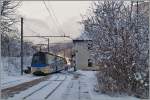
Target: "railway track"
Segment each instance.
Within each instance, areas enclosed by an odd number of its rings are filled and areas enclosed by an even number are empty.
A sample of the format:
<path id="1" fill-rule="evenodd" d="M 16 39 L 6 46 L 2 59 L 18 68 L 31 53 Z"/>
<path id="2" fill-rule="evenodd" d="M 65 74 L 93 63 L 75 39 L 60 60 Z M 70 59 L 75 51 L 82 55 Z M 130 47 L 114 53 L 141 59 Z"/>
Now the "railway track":
<path id="1" fill-rule="evenodd" d="M 48 95 L 43 98 L 46 99 L 47 99 L 56 91 L 67 78 L 67 76 L 65 76 L 65 77 L 53 90 L 48 94 L 46 94 Z"/>
<path id="2" fill-rule="evenodd" d="M 45 87 L 51 84 L 53 80 L 50 80 L 49 82 L 37 89 L 33 91 L 27 95 L 23 97 L 23 100 L 24 100 L 31 96 L 35 93 L 41 90 Z M 58 75 L 54 80 L 56 80 L 60 77 Z"/>
<path id="3" fill-rule="evenodd" d="M 0 85 L 4 85 L 12 83 L 18 82 L 22 80 L 25 80 L 23 79 L 16 79 L 16 80 L 5 82 Z M 29 76 L 27 77 L 33 78 L 33 76 Z"/>
<path id="4" fill-rule="evenodd" d="M 50 76 L 51 75 L 47 76 L 37 79 L 35 79 L 31 81 L 22 83 L 18 85 L 12 87 L 6 88 L 1 90 L 1 95 L 2 99 L 8 99 L 6 98 L 11 97 L 15 94 L 25 90 L 43 81 L 47 80 Z"/>
<path id="5" fill-rule="evenodd" d="M 46 100 L 50 98 L 51 98 L 52 94 L 54 94 L 57 89 L 58 91 L 58 89 L 63 83 L 67 78 L 67 74 L 59 74 L 61 73 L 50 76 L 47 76 L 37 79 L 27 82 L 20 84 L 16 86 L 11 87 L 3 89 L 2 90 L 1 95 L 2 99 L 16 100 L 16 95 L 18 99 L 23 100 L 33 100 L 39 96 L 40 94 L 45 94 L 38 98 L 40 99 L 38 100 Z M 52 78 L 49 78 L 50 77 Z"/>
<path id="6" fill-rule="evenodd" d="M 39 94 L 43 94 L 43 92 L 47 91 L 47 93 L 38 99 L 41 100 L 45 100 L 49 98 L 61 85 L 67 78 L 66 74 L 65 76 L 64 74 L 62 78 L 62 73 L 61 75 L 57 74 L 59 75 L 55 74 L 58 76 L 53 79 L 48 80 L 48 81 L 49 82 L 45 83 L 38 88 L 34 89 L 33 91 L 27 94 L 23 97 L 21 98 L 24 100 L 34 100 L 36 96 L 39 96 Z"/>

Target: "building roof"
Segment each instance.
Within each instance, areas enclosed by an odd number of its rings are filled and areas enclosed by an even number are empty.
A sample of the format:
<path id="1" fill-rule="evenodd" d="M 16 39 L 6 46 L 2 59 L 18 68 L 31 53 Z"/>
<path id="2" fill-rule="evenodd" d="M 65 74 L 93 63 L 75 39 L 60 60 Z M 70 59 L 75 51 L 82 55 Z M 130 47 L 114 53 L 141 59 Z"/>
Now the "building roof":
<path id="1" fill-rule="evenodd" d="M 87 40 L 79 39 L 75 39 L 77 40 L 73 40 L 73 42 L 82 42 L 93 41 L 91 40 Z"/>

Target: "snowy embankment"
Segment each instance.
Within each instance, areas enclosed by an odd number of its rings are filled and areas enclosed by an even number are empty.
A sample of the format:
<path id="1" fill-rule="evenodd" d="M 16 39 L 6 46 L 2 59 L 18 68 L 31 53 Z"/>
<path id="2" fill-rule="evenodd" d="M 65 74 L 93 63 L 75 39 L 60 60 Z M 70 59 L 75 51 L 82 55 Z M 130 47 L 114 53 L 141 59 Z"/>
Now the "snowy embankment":
<path id="1" fill-rule="evenodd" d="M 95 92 L 94 90 L 95 86 L 97 83 L 97 79 L 95 74 L 97 73 L 94 71 L 78 71 L 78 73 L 82 75 L 82 76 L 79 78 L 83 80 L 81 81 L 88 84 L 89 93 L 91 98 L 91 100 L 141 100 L 135 97 L 127 96 L 121 96 L 115 97 L 104 94 L 98 93 L 100 92 Z"/>
<path id="2" fill-rule="evenodd" d="M 1 89 L 3 89 L 15 86 L 25 82 L 28 82 L 35 79 L 41 78 L 42 77 L 38 77 L 30 75 L 26 75 L 22 76 L 8 76 L 2 79 L 1 82 Z"/>
<path id="3" fill-rule="evenodd" d="M 52 96 L 49 96 L 47 100 L 62 100 L 61 93 L 62 95 L 64 91 L 68 84 L 68 82 L 70 82 L 71 77 L 67 76 L 68 77 L 66 78 L 65 78 L 66 76 L 65 74 L 55 74 L 51 75 L 50 79 L 49 79 L 45 81 L 41 82 L 38 84 L 26 90 L 19 93 L 20 94 L 16 94 L 12 97 L 7 99 L 10 100 L 23 100 L 21 99 L 28 100 L 45 100 L 44 97 L 45 97 L 50 93 L 54 91 L 54 94 L 50 95 Z M 62 85 L 60 85 L 60 86 L 55 92 L 54 89 L 65 79 L 65 81 L 64 81 Z"/>
<path id="4" fill-rule="evenodd" d="M 1 85 L 2 89 L 14 86 L 20 84 L 24 82 L 31 81 L 31 80 L 39 78 L 40 77 L 35 77 L 31 75 L 25 75 L 21 76 L 20 71 L 21 71 L 20 64 L 20 57 L 2 57 L 2 63 L 1 78 Z M 25 67 L 30 66 L 31 62 L 31 57 L 24 57 L 24 68 L 27 68 Z"/>
<path id="5" fill-rule="evenodd" d="M 94 91 L 94 87 L 97 83 L 96 76 L 95 77 L 96 72 L 92 71 L 78 71 L 76 72 L 64 72 L 56 74 L 53 74 L 48 80 L 41 82 L 38 84 L 28 89 L 16 94 L 11 97 L 8 98 L 8 100 L 23 100 L 21 99 L 30 100 L 45 100 L 45 96 L 46 98 L 48 94 L 52 94 L 48 96 L 47 100 L 128 100 L 139 100 L 139 99 L 134 97 L 128 96 L 124 96 L 116 97 L 110 96 L 96 92 Z M 55 91 L 55 89 L 62 81 L 62 83 Z M 65 78 L 66 76 L 66 80 Z"/>
<path id="6" fill-rule="evenodd" d="M 20 75 L 21 71 L 21 58 L 19 57 L 2 57 L 2 65 L 1 63 L 2 67 L 2 72 L 1 70 L 2 77 L 5 76 L 14 76 L 18 75 L 16 76 Z M 24 64 L 23 65 L 24 69 L 28 66 L 32 65 L 31 64 L 31 58 L 33 57 L 30 56 L 28 57 L 24 57 L 24 62 L 23 60 Z"/>

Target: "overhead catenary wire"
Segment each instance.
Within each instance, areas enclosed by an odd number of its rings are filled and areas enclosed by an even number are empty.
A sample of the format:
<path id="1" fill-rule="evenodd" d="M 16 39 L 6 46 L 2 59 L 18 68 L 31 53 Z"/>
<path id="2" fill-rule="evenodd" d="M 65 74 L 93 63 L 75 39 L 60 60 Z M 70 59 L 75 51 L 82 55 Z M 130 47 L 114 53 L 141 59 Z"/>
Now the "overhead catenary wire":
<path id="1" fill-rule="evenodd" d="M 59 27 L 64 36 L 65 36 L 65 32 L 63 30 L 61 26 L 61 24 L 56 16 L 54 11 L 52 5 L 50 5 L 50 2 L 49 4 L 50 6 L 49 6 L 55 19 L 57 24 L 59 24 L 57 25 L 61 27 Z M 65 56 L 65 49 L 64 51 L 64 58 Z M 63 40 L 64 41 L 65 41 L 64 37 Z"/>
<path id="2" fill-rule="evenodd" d="M 33 30 L 29 27 L 27 25 L 24 24 L 24 26 L 32 32 L 37 34 L 40 34 L 31 29 Z M 42 38 L 42 39 L 45 39 L 49 41 L 48 38 L 45 38 L 45 37 L 37 37 L 37 38 Z M 40 41 L 40 42 L 43 42 L 43 41 Z M 26 37 L 25 35 L 24 37 Z M 44 41 L 45 41 L 45 40 Z M 37 44 L 36 45 L 37 45 Z M 49 49 L 49 48 L 48 49 Z"/>
<path id="3" fill-rule="evenodd" d="M 55 19 L 58 24 L 59 25 L 61 30 L 64 35 L 65 35 L 65 33 L 62 28 L 61 25 L 60 21 L 58 19 L 55 14 L 54 9 L 53 11 L 52 5 L 48 4 L 51 6 L 49 6 Z"/>
<path id="4" fill-rule="evenodd" d="M 71 39 L 71 37 L 70 36 L 62 35 L 39 35 L 41 34 L 45 34 L 43 33 L 40 32 L 40 33 L 32 29 L 30 29 L 32 28 L 27 25 L 25 23 L 24 25 L 26 28 L 27 29 L 31 31 L 33 33 L 40 34 L 38 35 L 25 35 L 25 37 L 34 37 L 46 39 L 54 37 L 60 38 L 58 37 L 65 37 L 69 39 Z M 16 24 L 21 25 L 19 23 Z"/>
<path id="5" fill-rule="evenodd" d="M 55 14 L 53 8 L 51 6 L 49 6 L 50 8 L 48 8 L 48 6 L 46 4 L 45 0 L 43 0 L 43 3 L 48 13 L 49 13 L 49 15 L 51 16 L 53 21 L 54 21 L 54 24 L 56 25 L 57 28 L 59 29 L 60 28 L 59 32 L 60 31 L 60 33 L 63 33 L 63 35 L 65 35 L 65 32 L 62 30 L 60 22 L 58 20 Z M 55 21 L 53 20 L 53 17 L 54 17 Z M 55 23 L 56 22 L 56 23 Z"/>
<path id="6" fill-rule="evenodd" d="M 51 13 L 44 0 L 43 0 L 44 8 L 45 6 L 46 10 L 54 23 L 55 24 L 56 24 L 53 19 L 52 16 L 52 14 Z M 59 32 L 59 29 L 58 31 L 56 27 L 55 27 L 57 32 Z"/>
<path id="7" fill-rule="evenodd" d="M 51 10 L 48 10 L 52 12 L 52 16 L 53 15 L 57 25 L 58 25 L 58 29 L 60 25 L 61 32 L 64 33 L 65 36 L 65 32 L 62 30 L 60 22 L 58 20 L 58 18 L 57 18 L 51 5 L 49 3 L 50 7 L 49 5 L 50 9 Z M 45 6 L 47 6 L 45 1 L 43 0 L 45 2 Z M 49 9 L 48 6 L 47 9 Z"/>
<path id="8" fill-rule="evenodd" d="M 57 18 L 51 5 L 49 4 L 51 6 L 49 6 L 55 19 L 56 20 L 56 24 L 57 22 L 59 27 L 60 25 L 60 28 L 64 36 L 65 36 L 65 33 L 62 28 L 60 23 Z M 65 57 L 65 49 L 64 51 L 64 59 Z M 65 39 L 62 40 L 65 41 Z"/>

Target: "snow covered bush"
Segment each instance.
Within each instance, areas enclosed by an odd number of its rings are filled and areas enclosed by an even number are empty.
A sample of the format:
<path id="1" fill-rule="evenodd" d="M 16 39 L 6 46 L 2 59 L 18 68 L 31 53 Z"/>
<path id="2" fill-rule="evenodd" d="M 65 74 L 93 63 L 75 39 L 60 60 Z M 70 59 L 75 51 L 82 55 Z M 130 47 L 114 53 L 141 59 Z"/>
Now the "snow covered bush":
<path id="1" fill-rule="evenodd" d="M 5 57 L 2 56 L 2 70 L 1 71 L 4 75 L 2 76 L 13 76 L 20 75 L 21 71 L 21 66 L 20 68 L 21 64 L 21 58 L 19 57 L 7 57 L 9 56 Z M 32 56 L 25 56 L 24 59 L 24 69 L 27 69 L 27 66 L 31 66 Z"/>
<path id="2" fill-rule="evenodd" d="M 148 87 L 149 81 L 148 57 L 149 53 L 148 51 L 149 45 L 148 32 L 149 34 L 149 18 L 148 14 L 149 10 L 149 2 L 130 2 L 130 3 L 119 1 L 96 1 L 98 2 L 94 2 L 94 6 L 91 9 L 90 15 L 87 15 L 84 19 L 83 17 L 83 22 L 85 30 L 84 35 L 85 35 L 93 40 L 93 52 L 92 50 L 93 59 L 95 59 L 95 63 L 101 65 L 100 70 L 97 75 L 100 87 L 101 92 L 111 94 L 113 95 L 115 93 L 133 95 L 142 98 L 148 98 L 149 91 Z"/>

